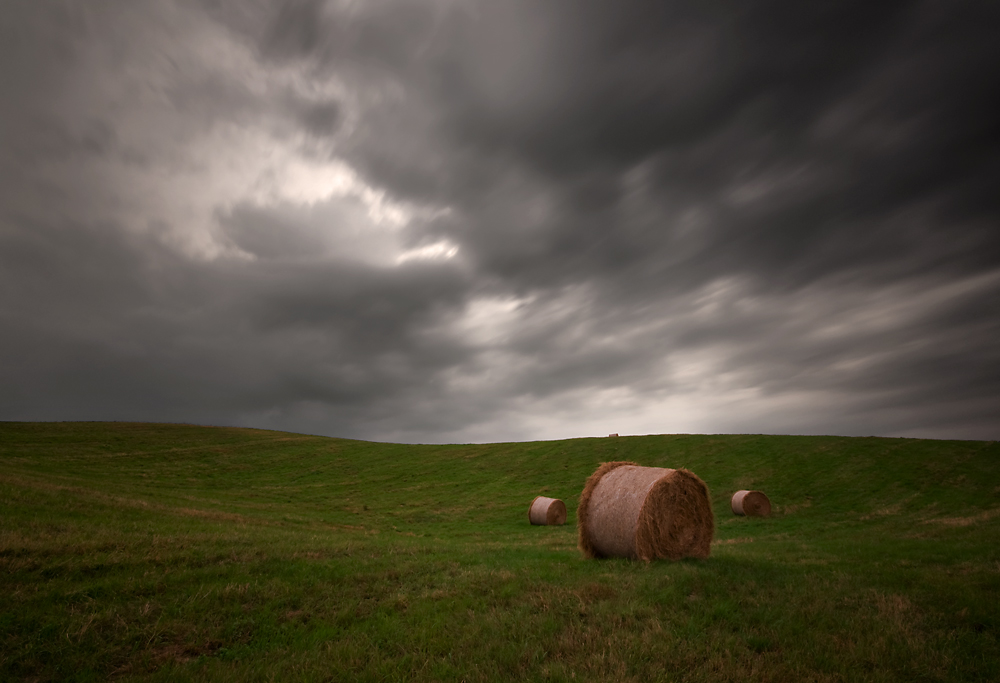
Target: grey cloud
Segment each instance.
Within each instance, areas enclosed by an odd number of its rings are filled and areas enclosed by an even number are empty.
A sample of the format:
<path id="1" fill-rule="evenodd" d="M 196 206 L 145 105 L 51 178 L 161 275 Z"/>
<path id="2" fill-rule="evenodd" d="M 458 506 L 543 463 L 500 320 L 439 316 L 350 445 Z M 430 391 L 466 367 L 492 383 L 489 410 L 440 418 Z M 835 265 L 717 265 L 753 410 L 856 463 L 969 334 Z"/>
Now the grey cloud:
<path id="1" fill-rule="evenodd" d="M 316 135 L 325 136 L 331 135 L 338 129 L 341 119 L 341 109 L 338 103 L 333 100 L 304 106 L 299 113 L 300 119 L 305 128 Z"/>
<path id="2" fill-rule="evenodd" d="M 389 74 L 412 91 L 406 104 L 427 127 L 408 131 L 413 120 L 371 118 L 373 143 L 359 151 L 359 163 L 405 193 L 415 191 L 420 170 L 405 167 L 424 155 L 380 153 L 381 144 L 394 145 L 398 135 L 434 136 L 439 145 L 428 153 L 443 169 L 422 158 L 424 174 L 437 178 L 437 187 L 425 187 L 478 214 L 507 174 L 532 173 L 554 192 L 566 195 L 571 213 L 554 220 L 535 259 L 512 258 L 528 267 L 553 261 L 568 248 L 609 254 L 598 245 L 618 233 L 621 178 L 637 163 L 657 166 L 655 193 L 723 211 L 710 250 L 736 248 L 745 268 L 748 250 L 761 250 L 759 267 L 770 274 L 777 264 L 809 255 L 811 245 L 835 231 L 845 243 L 870 232 L 868 223 L 909 204 L 937 197 L 957 210 L 995 212 L 987 193 L 990 159 L 996 158 L 992 108 L 984 106 L 997 60 L 985 37 L 962 50 L 956 43 L 969 39 L 961 26 L 990 25 L 990 8 L 971 3 L 946 11 L 940 5 L 907 3 L 814 8 L 789 4 L 743 6 L 709 14 L 697 9 L 647 12 L 648 5 L 597 7 L 574 3 L 563 6 L 490 5 L 444 23 L 449 47 L 411 53 L 413 64 L 401 65 L 382 41 L 354 41 L 335 49 L 322 42 L 301 42 L 299 53 L 328 64 L 349 58 L 399 69 Z M 766 186 L 768 176 L 794 165 L 810 166 L 817 177 L 727 212 L 720 194 L 740 175 Z M 363 35 L 399 30 L 384 12 L 351 20 Z M 985 230 L 965 259 L 997 247 Z M 482 258 L 509 261 L 487 241 Z M 471 170 L 462 151 L 469 147 L 482 151 Z M 667 224 L 677 218 L 668 213 L 652 218 Z M 836 111 L 851 120 L 836 128 Z M 518 202 L 518 197 L 503 195 L 498 201 Z"/>
<path id="3" fill-rule="evenodd" d="M 69 233 L 37 227 L 32 240 L 23 235 L 3 236 L 4 327 L 17 333 L 5 335 L 4 356 L 20 360 L 4 366 L 5 416 L 9 419 L 44 419 L 46 414 L 64 419 L 97 419 L 113 406 L 116 419 L 229 419 L 265 406 L 313 401 L 340 408 L 362 405 L 425 385 L 436 371 L 462 360 L 462 345 L 434 333 L 434 321 L 456 305 L 462 278 L 417 264 L 391 271 L 338 261 L 310 265 L 238 263 L 224 268 L 186 263 L 154 243 L 125 240 L 112 230 L 75 225 Z M 353 434 L 358 427 L 341 423 L 340 429 Z M 44 302 L 44 315 L 39 315 L 38 302 Z"/>
<path id="4" fill-rule="evenodd" d="M 59 93 L 74 60 L 104 30 L 84 13 L 32 10 L 15 21 L 44 40 L 0 49 L 33 60 L 29 73 L 5 68 L 4 80 L 25 104 L 0 106 L 0 115 L 15 125 L 3 140 L 0 240 L 0 350 L 19 361 L 4 367 L 0 419 L 109 418 L 233 422 L 351 436 L 413 440 L 509 439 L 594 433 L 596 416 L 620 399 L 612 420 L 691 403 L 703 430 L 823 432 L 997 438 L 1000 410 L 997 339 L 1000 332 L 997 90 L 1000 50 L 991 34 L 998 10 L 980 2 L 802 3 L 694 3 L 206 2 L 176 10 L 238 42 L 253 65 L 189 63 L 162 81 L 163 109 L 147 115 L 148 144 L 128 135 L 111 107 L 69 116 Z M 369 208 L 359 197 L 219 199 L 211 216 L 215 237 L 242 255 L 197 260 L 176 251 L 160 234 L 93 217 L 92 207 L 124 190 L 86 172 L 92 159 L 127 155 L 183 174 L 171 144 L 229 126 L 263 131 L 314 160 L 344 159 L 374 188 L 424 211 L 397 232 L 371 229 Z M 394 250 L 437 244 L 457 246 L 454 259 L 393 261 Z M 671 416 L 651 414 L 637 429 L 671 429 Z M 148 18 L 137 9 L 123 21 L 140 29 Z M 71 169 L 61 176 L 42 177 L 56 160 Z"/>

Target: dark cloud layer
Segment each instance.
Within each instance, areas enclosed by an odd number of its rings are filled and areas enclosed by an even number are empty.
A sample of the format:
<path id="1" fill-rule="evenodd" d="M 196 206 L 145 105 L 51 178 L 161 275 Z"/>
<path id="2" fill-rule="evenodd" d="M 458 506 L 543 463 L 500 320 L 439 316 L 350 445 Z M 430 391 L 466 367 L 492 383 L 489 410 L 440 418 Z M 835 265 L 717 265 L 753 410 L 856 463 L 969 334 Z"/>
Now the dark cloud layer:
<path id="1" fill-rule="evenodd" d="M 231 2 L 206 0 L 121 9 L 114 3 L 61 4 L 17 3 L 0 18 L 0 260 L 0 419 L 135 419 L 241 424 L 389 440 L 510 440 L 624 432 L 702 431 L 869 434 L 996 439 L 1000 429 L 1000 45 L 994 37 L 1000 10 L 988 2 L 791 3 L 510 2 Z"/>

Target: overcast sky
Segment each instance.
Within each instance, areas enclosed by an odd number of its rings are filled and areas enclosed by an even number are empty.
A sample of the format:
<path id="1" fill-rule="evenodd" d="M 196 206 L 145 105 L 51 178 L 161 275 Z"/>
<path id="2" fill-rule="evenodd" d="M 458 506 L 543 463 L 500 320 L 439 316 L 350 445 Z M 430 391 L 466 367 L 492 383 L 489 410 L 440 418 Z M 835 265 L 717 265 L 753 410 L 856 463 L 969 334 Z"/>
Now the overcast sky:
<path id="1" fill-rule="evenodd" d="M 1000 427 L 1000 2 L 914 2 L 470 0 L 202 1 L 10 0 L 0 14 L 0 420 L 140 420 L 252 426 L 376 440 L 415 442 L 515 441 L 622 433 L 791 433 L 999 439 Z"/>

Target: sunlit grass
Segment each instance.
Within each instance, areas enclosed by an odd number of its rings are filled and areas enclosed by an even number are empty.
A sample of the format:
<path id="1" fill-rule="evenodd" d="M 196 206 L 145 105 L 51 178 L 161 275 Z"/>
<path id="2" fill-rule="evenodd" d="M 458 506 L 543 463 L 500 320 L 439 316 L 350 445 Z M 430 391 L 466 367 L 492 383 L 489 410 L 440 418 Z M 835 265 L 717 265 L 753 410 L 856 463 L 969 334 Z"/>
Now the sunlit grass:
<path id="1" fill-rule="evenodd" d="M 463 446 L 423 446 L 379 444 L 252 430 L 165 425 L 0 423 L 0 680 L 362 680 L 524 680 L 831 681 L 1000 680 L 997 606 L 1000 602 L 1000 449 L 996 443 L 834 437 L 660 436 Z M 585 561 L 576 549 L 575 508 L 584 480 L 600 462 L 615 459 L 692 469 L 709 483 L 717 518 L 716 542 L 709 561 L 658 562 Z M 769 494 L 776 513 L 764 521 L 729 514 L 728 497 L 739 488 L 760 488 Z M 530 527 L 526 507 L 539 493 L 564 499 L 571 514 L 565 527 Z"/>

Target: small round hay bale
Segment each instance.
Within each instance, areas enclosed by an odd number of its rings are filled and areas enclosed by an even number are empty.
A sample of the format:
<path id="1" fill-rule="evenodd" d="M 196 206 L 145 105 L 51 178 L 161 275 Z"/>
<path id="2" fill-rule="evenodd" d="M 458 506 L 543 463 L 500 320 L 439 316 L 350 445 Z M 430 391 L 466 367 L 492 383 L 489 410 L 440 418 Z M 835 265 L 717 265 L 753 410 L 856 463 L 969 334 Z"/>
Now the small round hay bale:
<path id="1" fill-rule="evenodd" d="M 624 557 L 649 561 L 660 558 L 675 560 L 685 557 L 708 558 L 714 531 L 714 516 L 707 487 L 703 481 L 690 471 L 682 469 L 643 467 L 631 462 L 611 462 L 602 464 L 588 479 L 581 497 L 577 513 L 580 550 L 586 558 Z"/>
<path id="2" fill-rule="evenodd" d="M 561 525 L 565 524 L 567 517 L 567 508 L 562 500 L 541 496 L 537 496 L 532 502 L 529 508 L 529 519 L 532 525 Z"/>
<path id="3" fill-rule="evenodd" d="M 733 496 L 731 502 L 731 507 L 734 514 L 742 516 L 765 517 L 770 515 L 771 509 L 771 505 L 769 499 L 762 491 L 741 490 L 736 492 Z"/>

